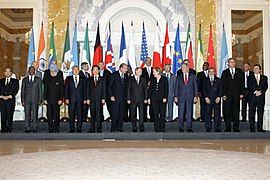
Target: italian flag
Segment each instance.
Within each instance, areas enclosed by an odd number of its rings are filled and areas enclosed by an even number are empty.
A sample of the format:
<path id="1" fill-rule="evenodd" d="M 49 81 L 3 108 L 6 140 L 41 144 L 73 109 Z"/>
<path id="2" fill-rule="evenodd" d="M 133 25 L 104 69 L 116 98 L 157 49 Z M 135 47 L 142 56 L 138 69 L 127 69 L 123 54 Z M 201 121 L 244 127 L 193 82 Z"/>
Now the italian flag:
<path id="1" fill-rule="evenodd" d="M 186 46 L 185 55 L 185 59 L 188 59 L 189 61 L 189 66 L 190 68 L 194 68 L 193 55 L 192 48 L 191 35 L 190 22 L 189 24 L 187 34 Z"/>
<path id="2" fill-rule="evenodd" d="M 88 22 L 87 22 L 85 34 L 84 40 L 84 44 L 82 52 L 82 56 L 80 57 L 82 57 L 81 62 L 85 62 L 89 63 L 90 67 L 91 66 L 90 61 L 90 52 L 89 41 L 88 30 L 89 32 L 88 27 Z"/>

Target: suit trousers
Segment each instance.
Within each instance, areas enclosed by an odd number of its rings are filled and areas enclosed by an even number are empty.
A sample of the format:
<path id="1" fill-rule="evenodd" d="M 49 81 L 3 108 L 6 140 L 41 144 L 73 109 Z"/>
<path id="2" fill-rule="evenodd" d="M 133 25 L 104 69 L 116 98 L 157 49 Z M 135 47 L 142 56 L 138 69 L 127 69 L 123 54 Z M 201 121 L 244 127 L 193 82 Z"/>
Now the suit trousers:
<path id="1" fill-rule="evenodd" d="M 167 119 L 169 122 L 173 121 L 173 112 L 174 102 L 174 98 L 173 97 L 169 97 L 168 100 L 168 104 L 167 102 L 168 106 L 168 107 L 166 115 Z"/>
<path id="2" fill-rule="evenodd" d="M 250 101 L 249 106 L 250 106 L 249 113 L 250 130 L 255 130 L 255 116 L 257 110 L 257 130 L 263 130 L 263 119 L 264 113 L 265 101 L 258 101 L 257 99 L 253 101 Z"/>
<path id="3" fill-rule="evenodd" d="M 161 100 L 156 100 L 152 99 L 151 102 L 153 108 L 154 122 L 154 131 L 157 132 L 165 132 L 165 119 L 166 109 L 167 103 L 163 103 L 163 101 Z"/>
<path id="4" fill-rule="evenodd" d="M 184 101 L 180 101 L 178 104 L 178 114 L 179 126 L 178 124 L 179 129 L 183 129 L 184 127 L 184 118 L 186 118 L 187 125 L 187 129 L 192 129 L 192 125 L 193 109 L 193 100 L 186 100 Z"/>
<path id="5" fill-rule="evenodd" d="M 60 106 L 57 104 L 48 104 L 47 107 L 47 114 L 49 130 L 51 132 L 55 131 L 59 131 L 60 123 Z"/>
<path id="6" fill-rule="evenodd" d="M 231 130 L 231 124 L 233 121 L 233 129 L 235 130 L 239 128 L 239 122 L 240 100 L 240 96 L 227 96 L 227 99 L 223 101 L 223 113 L 225 124 L 227 130 Z"/>
<path id="7" fill-rule="evenodd" d="M 95 132 L 96 126 L 97 128 L 97 132 L 102 132 L 102 118 L 101 113 L 103 112 L 102 110 L 103 106 L 101 102 L 101 100 L 95 100 L 91 101 L 90 107 L 91 117 L 91 124 L 90 124 L 91 126 L 90 131 Z"/>
<path id="8" fill-rule="evenodd" d="M 1 118 L 1 131 L 4 132 L 10 132 L 12 131 L 13 121 L 13 117 L 15 109 L 15 101 L 11 100 L 3 101 L 5 100 L 0 100 L 0 104 Z"/>
<path id="9" fill-rule="evenodd" d="M 77 130 L 81 130 L 82 128 L 82 121 L 83 121 L 82 114 L 82 110 L 83 104 L 81 102 L 78 102 L 74 103 L 70 103 L 68 107 L 69 113 L 69 126 L 71 131 L 75 131 L 75 118 L 77 118 Z"/>
<path id="10" fill-rule="evenodd" d="M 38 128 L 38 106 L 39 108 L 38 104 L 32 103 L 25 103 L 24 112 L 25 110 L 25 129 L 28 130 L 37 130 Z"/>
<path id="11" fill-rule="evenodd" d="M 126 101 L 122 100 L 124 101 L 119 101 L 113 102 L 112 120 L 111 127 L 111 131 L 116 131 L 114 130 L 122 131 L 123 124 L 124 118 L 124 114 L 126 103 Z"/>
<path id="12" fill-rule="evenodd" d="M 137 131 L 137 107 L 139 111 L 139 128 L 140 130 L 144 130 L 145 129 L 144 124 L 144 102 L 131 102 L 130 107 L 130 116 L 132 123 L 132 129 L 134 130 L 136 129 Z"/>
<path id="13" fill-rule="evenodd" d="M 247 119 L 247 105 L 249 101 L 248 100 L 249 96 L 248 98 L 249 93 L 247 89 L 245 87 L 244 93 L 244 97 L 242 99 L 242 109 L 241 113 L 242 117 L 242 121 L 246 121 Z"/>
<path id="14" fill-rule="evenodd" d="M 212 129 L 212 111 L 214 111 L 214 130 L 216 131 L 220 131 L 221 129 L 221 105 L 220 103 L 216 104 L 217 103 L 213 103 L 207 104 L 206 102 L 205 107 L 205 125 L 206 131 L 211 131 Z"/>

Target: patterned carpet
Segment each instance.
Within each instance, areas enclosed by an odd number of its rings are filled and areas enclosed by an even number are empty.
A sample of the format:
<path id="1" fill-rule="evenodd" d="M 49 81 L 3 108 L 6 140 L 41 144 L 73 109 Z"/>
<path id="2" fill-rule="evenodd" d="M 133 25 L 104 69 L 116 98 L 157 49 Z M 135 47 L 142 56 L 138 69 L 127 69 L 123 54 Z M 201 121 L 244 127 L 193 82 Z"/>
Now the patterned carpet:
<path id="1" fill-rule="evenodd" d="M 173 148 L 111 148 L 109 149 L 97 149 L 75 150 L 22 154 L 3 156 L 0 157 L 0 179 L 56 179 L 147 179 L 236 179 L 270 179 L 270 156 L 258 154 L 222 151 Z"/>

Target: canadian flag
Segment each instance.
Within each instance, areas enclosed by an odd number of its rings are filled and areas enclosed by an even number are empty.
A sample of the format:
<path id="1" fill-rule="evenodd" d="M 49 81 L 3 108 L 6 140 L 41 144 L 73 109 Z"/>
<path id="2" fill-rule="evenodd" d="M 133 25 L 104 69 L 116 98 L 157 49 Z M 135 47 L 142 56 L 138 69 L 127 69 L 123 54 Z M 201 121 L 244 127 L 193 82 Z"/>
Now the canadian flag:
<path id="1" fill-rule="evenodd" d="M 156 26 L 155 41 L 154 47 L 153 58 L 153 66 L 154 68 L 158 67 L 161 68 L 161 64 L 160 49 L 160 32 L 158 22 Z"/>
<path id="2" fill-rule="evenodd" d="M 167 64 L 171 64 L 171 59 L 170 55 L 171 56 L 169 39 L 168 30 L 168 22 L 166 25 L 166 30 L 164 43 L 162 55 L 162 68 L 164 68 L 164 65 Z"/>

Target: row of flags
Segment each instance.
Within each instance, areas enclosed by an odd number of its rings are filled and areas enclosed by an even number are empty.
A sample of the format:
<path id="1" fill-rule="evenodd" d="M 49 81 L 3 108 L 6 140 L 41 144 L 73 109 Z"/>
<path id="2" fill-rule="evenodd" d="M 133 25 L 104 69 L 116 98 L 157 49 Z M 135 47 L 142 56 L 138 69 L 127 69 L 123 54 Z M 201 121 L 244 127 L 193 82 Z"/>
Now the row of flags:
<path id="1" fill-rule="evenodd" d="M 173 58 L 171 58 L 171 48 L 168 30 L 168 24 L 166 24 L 166 29 L 164 43 L 161 51 L 160 42 L 160 30 L 157 22 L 156 27 L 152 66 L 163 68 L 165 64 L 172 64 L 172 73 L 175 74 L 180 67 L 184 59 L 188 59 L 190 63 L 190 67 L 194 68 L 198 71 L 202 70 L 202 66 L 204 62 L 203 55 L 201 24 L 199 27 L 197 50 L 197 58 L 195 63 L 193 59 L 191 33 L 190 23 L 187 32 L 186 46 L 185 51 L 185 56 L 183 59 L 180 37 L 180 28 L 179 23 L 177 26 L 174 44 L 173 54 Z M 88 32 L 89 30 L 87 22 L 85 32 L 83 49 L 81 55 L 78 54 L 77 25 L 75 22 L 72 44 L 72 50 L 70 45 L 69 30 L 69 22 L 67 25 L 61 69 L 65 72 L 70 71 L 71 67 L 75 65 L 79 65 L 79 62 L 86 62 L 93 66 L 103 61 L 103 50 L 101 45 L 99 25 L 98 23 L 92 64 L 91 61 Z M 136 66 L 144 67 L 145 61 L 149 55 L 148 51 L 145 27 L 144 23 L 143 23 L 141 43 L 141 47 L 140 62 L 138 63 L 136 59 L 134 41 L 134 31 L 133 22 L 131 22 L 131 28 L 128 52 L 127 49 L 124 25 L 122 21 L 119 59 L 119 63 L 124 63 L 129 64 L 134 73 Z M 44 71 L 46 68 L 45 41 L 43 27 L 43 23 L 42 23 L 40 32 L 37 56 L 37 60 L 35 58 L 34 32 L 32 28 L 30 40 L 27 66 L 29 67 L 34 60 L 38 61 L 40 70 Z M 106 34 L 106 45 L 104 62 L 106 69 L 112 72 L 116 70 L 111 38 L 111 28 L 109 24 Z M 219 71 L 220 73 L 227 68 L 227 61 L 229 57 L 226 35 L 225 29 L 223 24 L 223 30 L 220 63 Z M 207 54 L 207 62 L 209 62 L 210 66 L 217 69 L 216 65 L 214 49 L 214 42 L 213 38 L 212 25 L 210 25 L 209 42 Z M 51 64 L 57 62 L 56 52 L 54 38 L 54 23 L 52 23 L 50 38 L 50 47 L 48 61 L 48 68 L 50 68 Z"/>

